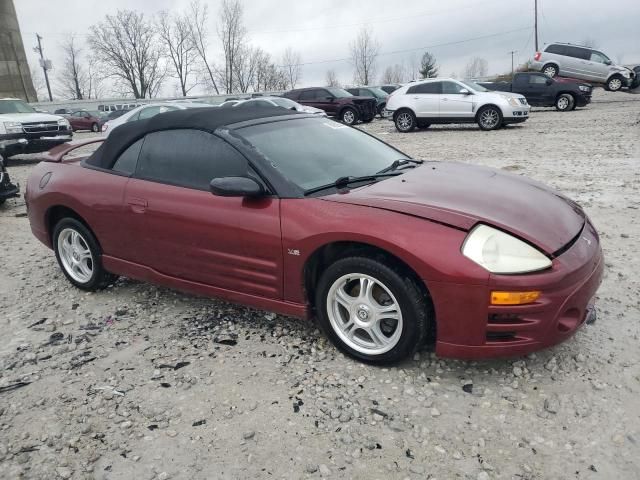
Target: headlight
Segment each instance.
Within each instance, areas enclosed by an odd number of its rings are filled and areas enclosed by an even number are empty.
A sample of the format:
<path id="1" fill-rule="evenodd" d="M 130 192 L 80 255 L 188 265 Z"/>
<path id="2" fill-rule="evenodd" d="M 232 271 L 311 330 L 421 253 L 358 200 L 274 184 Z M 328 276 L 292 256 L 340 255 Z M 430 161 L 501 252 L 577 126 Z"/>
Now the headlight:
<path id="1" fill-rule="evenodd" d="M 511 106 L 518 107 L 522 105 L 518 99 L 513 97 L 509 97 L 508 100 L 508 102 Z"/>
<path id="2" fill-rule="evenodd" d="M 68 120 L 64 118 L 63 118 L 59 120 L 58 121 L 58 126 L 63 128 L 68 129 L 70 128 L 70 124 Z"/>
<path id="3" fill-rule="evenodd" d="M 12 134 L 23 133 L 23 131 L 22 124 L 18 122 L 4 122 L 4 128 L 7 134 Z"/>
<path id="4" fill-rule="evenodd" d="M 579 85 L 579 89 L 582 91 L 586 92 L 590 91 L 590 87 L 582 85 Z"/>
<path id="5" fill-rule="evenodd" d="M 468 235 L 462 247 L 462 254 L 492 273 L 507 274 L 527 273 L 546 269 L 552 265 L 552 261 L 538 250 L 518 239 L 497 229 L 482 224 L 475 227 Z"/>
<path id="6" fill-rule="evenodd" d="M 628 78 L 630 78 L 631 74 L 629 70 L 623 70 L 619 72 L 625 77 Z"/>

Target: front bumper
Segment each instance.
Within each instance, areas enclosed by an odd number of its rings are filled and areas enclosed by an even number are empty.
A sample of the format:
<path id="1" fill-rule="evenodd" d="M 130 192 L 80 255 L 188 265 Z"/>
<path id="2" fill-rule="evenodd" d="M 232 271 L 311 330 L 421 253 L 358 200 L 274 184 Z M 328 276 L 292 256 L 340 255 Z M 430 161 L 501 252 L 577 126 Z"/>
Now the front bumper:
<path id="1" fill-rule="evenodd" d="M 503 110 L 503 123 L 508 124 L 525 122 L 529 117 L 530 108 L 513 107 L 509 107 Z"/>
<path id="2" fill-rule="evenodd" d="M 591 224 L 587 221 L 576 241 L 566 252 L 554 259 L 550 270 L 537 274 L 507 276 L 503 275 L 490 275 L 489 285 L 471 285 L 429 284 L 436 312 L 437 334 L 436 352 L 439 356 L 470 359 L 519 356 L 557 344 L 569 338 L 585 323 L 593 319 L 594 298 L 603 276 L 604 260 L 597 234 Z M 516 306 L 505 306 L 489 305 L 491 290 L 538 290 L 542 292 L 541 296 L 535 303 Z"/>
<path id="3" fill-rule="evenodd" d="M 69 130 L 62 130 L 54 133 L 28 133 L 8 134 L 0 135 L 0 149 L 6 156 L 10 156 L 25 153 L 37 153 L 49 150 L 55 146 L 72 140 L 73 133 L 70 128 Z"/>

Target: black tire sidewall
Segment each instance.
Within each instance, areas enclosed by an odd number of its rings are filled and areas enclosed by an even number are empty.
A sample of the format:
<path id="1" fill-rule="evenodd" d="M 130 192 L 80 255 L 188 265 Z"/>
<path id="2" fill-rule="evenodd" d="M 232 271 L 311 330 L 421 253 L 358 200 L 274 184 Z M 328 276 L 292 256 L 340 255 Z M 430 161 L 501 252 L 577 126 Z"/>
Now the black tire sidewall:
<path id="1" fill-rule="evenodd" d="M 328 267 L 323 273 L 317 285 L 315 296 L 315 300 L 318 322 L 320 326 L 332 343 L 342 352 L 361 361 L 374 364 L 383 364 L 394 363 L 404 359 L 415 352 L 426 336 L 429 310 L 423 293 L 412 279 L 386 264 L 367 257 L 348 257 L 337 261 Z M 379 355 L 372 356 L 357 351 L 345 344 L 336 333 L 330 323 L 327 312 L 327 295 L 333 284 L 337 279 L 348 274 L 365 274 L 377 279 L 388 287 L 398 301 L 403 317 L 403 331 L 397 344 L 389 351 Z"/>
<path id="2" fill-rule="evenodd" d="M 58 222 L 54 228 L 52 239 L 53 248 L 59 265 L 66 278 L 75 286 L 80 289 L 88 291 L 94 291 L 105 287 L 104 282 L 107 275 L 108 275 L 102 266 L 101 257 L 101 250 L 94 236 L 88 228 L 79 221 L 73 218 L 64 218 Z M 83 238 L 91 251 L 93 263 L 93 271 L 91 279 L 85 283 L 78 282 L 68 274 L 62 262 L 58 248 L 58 238 L 62 230 L 69 228 L 76 230 Z"/>
<path id="3" fill-rule="evenodd" d="M 348 125 L 355 125 L 358 121 L 358 116 L 357 112 L 354 108 L 350 107 L 345 107 L 340 113 L 340 121 L 345 124 Z M 354 118 L 353 122 L 349 123 L 345 121 L 344 117 L 345 115 L 348 111 L 349 111 L 353 112 Z"/>
<path id="4" fill-rule="evenodd" d="M 413 112 L 407 109 L 404 109 L 399 111 L 396 115 L 394 119 L 394 123 L 396 127 L 397 130 L 402 133 L 408 133 L 412 131 L 416 128 L 417 124 L 417 118 Z M 398 117 L 404 113 L 408 113 L 410 116 L 412 120 L 412 124 L 409 129 L 404 130 L 399 127 L 398 122 Z"/>
<path id="5" fill-rule="evenodd" d="M 99 127 L 97 123 L 93 123 L 91 127 L 91 131 L 95 133 L 99 132 Z"/>
<path id="6" fill-rule="evenodd" d="M 559 95 L 555 103 L 555 108 L 559 111 L 564 112 L 573 110 L 573 108 L 575 105 L 575 100 L 571 94 L 564 93 L 564 94 Z M 561 98 L 568 98 L 569 103 L 567 107 L 563 109 L 559 107 L 559 105 L 558 104 Z"/>
<path id="7" fill-rule="evenodd" d="M 490 131 L 499 129 L 503 124 L 503 116 L 501 110 L 497 107 L 490 105 L 480 108 L 477 114 L 477 120 L 476 122 L 480 129 L 484 131 Z M 498 114 L 498 120 L 497 125 L 491 128 L 487 128 L 483 126 L 481 120 L 481 116 L 483 112 L 490 109 L 495 110 Z"/>
<path id="8" fill-rule="evenodd" d="M 559 68 L 557 65 L 553 64 L 545 64 L 542 69 L 543 74 L 544 73 L 547 67 L 553 67 L 555 70 L 555 74 L 550 77 L 550 78 L 554 78 L 558 76 L 559 74 Z"/>

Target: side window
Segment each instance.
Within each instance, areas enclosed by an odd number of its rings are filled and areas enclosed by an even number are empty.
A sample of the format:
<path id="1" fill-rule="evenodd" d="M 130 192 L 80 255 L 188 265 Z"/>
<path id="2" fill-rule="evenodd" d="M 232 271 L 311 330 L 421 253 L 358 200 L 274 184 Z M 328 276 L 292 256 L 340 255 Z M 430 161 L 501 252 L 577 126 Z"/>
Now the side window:
<path id="1" fill-rule="evenodd" d="M 316 91 L 314 90 L 308 90 L 301 92 L 299 98 L 302 101 L 312 101 L 316 99 Z"/>
<path id="2" fill-rule="evenodd" d="M 324 89 L 319 89 L 315 90 L 315 97 L 317 101 L 326 101 L 328 97 L 333 97 L 333 95 L 328 91 Z"/>
<path id="3" fill-rule="evenodd" d="M 598 52 L 591 52 L 590 59 L 593 62 L 605 64 L 607 62 L 608 58 L 604 55 Z"/>
<path id="4" fill-rule="evenodd" d="M 590 58 L 590 51 L 579 47 L 569 46 L 566 47 L 567 53 L 565 53 L 569 56 L 580 59 L 586 60 Z"/>
<path id="5" fill-rule="evenodd" d="M 466 88 L 462 86 L 457 83 L 448 81 L 444 81 L 446 82 L 442 82 L 442 93 L 445 94 L 460 94 L 460 91 Z"/>
<path id="6" fill-rule="evenodd" d="M 550 78 L 545 75 L 530 75 L 529 78 L 529 84 L 546 84 L 546 81 Z"/>
<path id="7" fill-rule="evenodd" d="M 139 120 L 141 111 L 139 111 L 127 119 L 127 123 L 128 122 Z"/>
<path id="8" fill-rule="evenodd" d="M 407 93 L 410 94 L 440 94 L 442 91 L 442 82 L 430 82 L 426 83 L 420 84 L 410 87 Z"/>
<path id="9" fill-rule="evenodd" d="M 552 44 L 547 47 L 545 51 L 549 53 L 561 55 L 567 55 L 566 50 L 564 45 Z"/>
<path id="10" fill-rule="evenodd" d="M 155 132 L 147 135 L 140 153 L 136 176 L 142 179 L 202 190 L 208 190 L 211 179 L 228 176 L 245 176 L 248 172 L 248 165 L 246 159 L 223 140 L 209 133 L 197 130 L 180 129 Z"/>
<path id="11" fill-rule="evenodd" d="M 139 139 L 125 150 L 118 158 L 112 168 L 112 170 L 121 173 L 128 175 L 132 175 L 135 171 L 138 158 L 144 139 Z"/>

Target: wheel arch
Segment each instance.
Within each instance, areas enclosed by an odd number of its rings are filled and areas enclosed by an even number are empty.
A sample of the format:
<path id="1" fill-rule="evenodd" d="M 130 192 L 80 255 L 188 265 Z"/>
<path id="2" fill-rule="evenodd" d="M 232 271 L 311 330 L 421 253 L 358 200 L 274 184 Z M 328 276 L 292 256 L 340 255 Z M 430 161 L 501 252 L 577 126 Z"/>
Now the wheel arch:
<path id="1" fill-rule="evenodd" d="M 412 278 L 422 291 L 429 307 L 429 316 L 430 320 L 427 335 L 428 342 L 434 342 L 436 338 L 436 327 L 437 321 L 433 303 L 429 289 L 425 282 L 411 266 L 400 257 L 379 246 L 360 241 L 347 240 L 349 241 L 334 241 L 321 245 L 307 257 L 303 270 L 303 278 L 304 296 L 310 307 L 310 311 L 313 317 L 315 310 L 315 296 L 313 292 L 325 268 L 339 259 L 357 255 L 365 256 L 386 263 L 391 263 L 399 266 L 402 271 Z"/>
<path id="2" fill-rule="evenodd" d="M 53 244 L 53 232 L 57 223 L 64 218 L 73 218 L 81 223 L 91 232 L 99 245 L 99 241 L 93 230 L 86 220 L 78 213 L 73 209 L 65 205 L 55 205 L 48 208 L 45 213 L 45 225 L 47 229 L 47 234 L 52 244 Z"/>
<path id="3" fill-rule="evenodd" d="M 540 71 L 544 73 L 544 71 L 546 67 L 551 65 L 555 67 L 556 69 L 556 75 L 559 76 L 560 72 L 560 68 L 558 63 L 554 61 L 550 61 L 545 63 L 544 63 Z"/>
<path id="4" fill-rule="evenodd" d="M 408 111 L 413 114 L 416 118 L 418 118 L 415 112 L 412 108 L 404 106 L 403 106 L 394 111 L 393 118 L 394 122 L 395 121 L 398 115 L 404 111 Z"/>
<path id="5" fill-rule="evenodd" d="M 488 107 L 493 107 L 499 110 L 500 114 L 504 117 L 504 112 L 502 107 L 495 103 L 485 103 L 487 104 L 483 104 L 478 107 L 474 117 L 477 122 L 479 114 L 482 110 Z"/>

